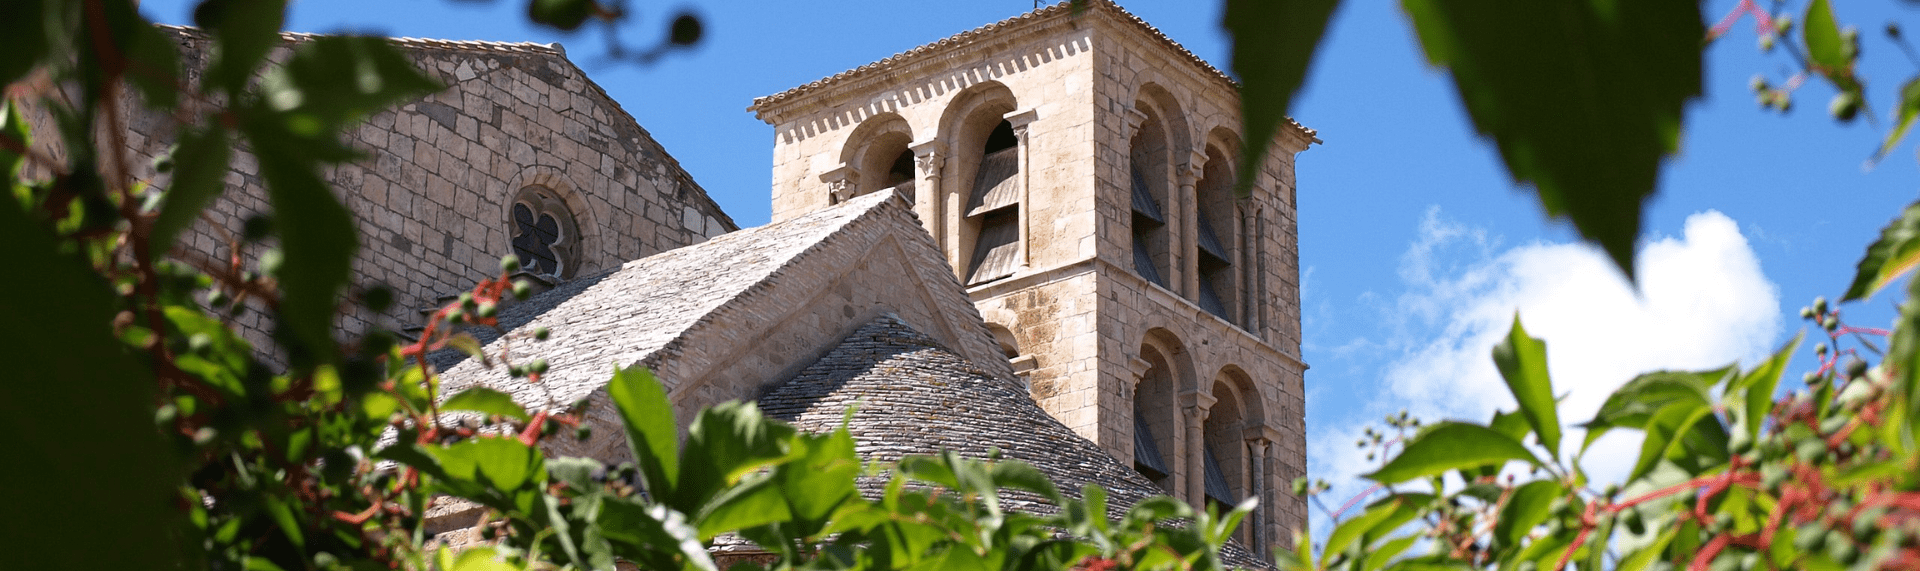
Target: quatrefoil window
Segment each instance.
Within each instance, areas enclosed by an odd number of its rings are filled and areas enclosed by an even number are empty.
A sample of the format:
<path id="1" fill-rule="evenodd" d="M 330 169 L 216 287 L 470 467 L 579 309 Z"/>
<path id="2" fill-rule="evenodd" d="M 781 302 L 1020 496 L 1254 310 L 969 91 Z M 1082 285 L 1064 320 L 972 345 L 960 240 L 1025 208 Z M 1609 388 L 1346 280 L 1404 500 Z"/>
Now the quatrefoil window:
<path id="1" fill-rule="evenodd" d="M 570 278 L 577 264 L 578 231 L 571 213 L 552 191 L 538 187 L 529 187 L 521 192 L 511 207 L 512 248 L 528 271 L 563 278 Z"/>

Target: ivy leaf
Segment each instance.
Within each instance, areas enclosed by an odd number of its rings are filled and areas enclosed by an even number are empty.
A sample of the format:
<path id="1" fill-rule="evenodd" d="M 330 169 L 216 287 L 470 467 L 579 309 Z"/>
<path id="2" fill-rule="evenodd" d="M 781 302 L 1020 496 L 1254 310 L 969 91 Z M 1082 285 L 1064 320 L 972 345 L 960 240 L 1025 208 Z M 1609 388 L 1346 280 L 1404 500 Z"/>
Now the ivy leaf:
<path id="1" fill-rule="evenodd" d="M 1684 104 L 1702 93 L 1701 39 L 1705 32 L 1697 4 L 1689 2 L 1622 2 L 1599 0 L 1545 0 L 1524 2 L 1428 0 L 1401 0 L 1430 62 L 1451 70 L 1454 83 L 1477 130 L 1493 140 L 1514 180 L 1533 186 L 1548 216 L 1569 219 L 1584 238 L 1598 244 L 1630 279 L 1634 274 L 1633 257 L 1644 201 L 1654 193 L 1662 160 L 1677 149 Z"/>
<path id="2" fill-rule="evenodd" d="M 12 198 L 17 182 L 7 179 L 8 195 L 0 198 L 0 244 L 6 244 L 10 269 L 18 274 L 0 284 L 0 345 L 7 367 L 0 386 L 0 429 L 9 435 L 7 461 L 11 469 L 0 470 L 0 489 L 12 490 L 6 509 L 12 515 L 0 527 L 9 544 L 6 567 L 21 569 L 83 568 L 98 569 L 158 569 L 184 566 L 168 530 L 181 529 L 178 488 L 169 488 L 170 476 L 183 473 L 168 464 L 174 454 L 155 429 L 156 382 L 151 369 L 117 340 L 109 325 L 122 303 L 83 258 L 65 253 L 44 224 Z M 96 539 L 113 536 L 112 549 L 101 548 Z"/>
<path id="3" fill-rule="evenodd" d="M 665 391 L 649 370 L 637 365 L 626 369 L 616 368 L 606 390 L 622 417 L 631 452 L 645 481 L 646 487 L 656 498 L 668 496 L 676 489 L 679 475 L 678 436 L 672 407 L 668 402 Z"/>
<path id="4" fill-rule="evenodd" d="M 1901 99 L 1893 114 L 1894 126 L 1871 160 L 1877 161 L 1891 151 L 1904 137 L 1920 114 L 1920 76 L 1915 76 L 1901 86 Z"/>
<path id="5" fill-rule="evenodd" d="M 1745 393 L 1734 405 L 1742 407 L 1741 414 L 1744 421 L 1742 428 L 1749 438 L 1758 439 L 1765 418 L 1772 410 L 1773 394 L 1804 334 L 1799 334 L 1768 359 L 1741 377 L 1728 392 L 1730 396 L 1739 393 Z"/>
<path id="6" fill-rule="evenodd" d="M 49 16 L 58 16 L 45 10 L 45 4 L 52 3 L 44 0 L 15 0 L 0 3 L 0 37 L 6 37 L 8 49 L 0 53 L 0 85 L 10 85 L 27 74 L 43 60 L 50 46 L 48 40 Z"/>
<path id="7" fill-rule="evenodd" d="M 1493 349 L 1493 358 L 1507 385 L 1519 404 L 1520 410 L 1537 435 L 1540 443 L 1556 459 L 1562 433 L 1557 414 L 1557 404 L 1552 393 L 1551 381 L 1546 363 L 1545 344 L 1542 340 L 1530 337 L 1524 328 L 1517 313 L 1507 338 Z"/>
<path id="8" fill-rule="evenodd" d="M 152 253 L 156 258 L 164 257 L 177 239 L 225 189 L 224 179 L 227 174 L 231 144 L 224 129 L 215 127 L 190 131 L 181 136 L 178 149 L 175 153 L 177 167 L 166 190 L 165 199 L 153 224 L 149 237 Z"/>
<path id="9" fill-rule="evenodd" d="M 1814 0 L 1807 5 L 1801 28 L 1803 39 L 1807 48 L 1807 55 L 1816 69 L 1824 75 L 1838 74 L 1850 67 L 1846 42 L 1841 38 L 1841 34 L 1828 0 Z"/>
<path id="10" fill-rule="evenodd" d="M 1868 247 L 1864 255 L 1857 264 L 1855 277 L 1841 301 L 1865 299 L 1920 265 L 1920 201 L 1909 205 L 1883 229 L 1879 238 Z M 1902 119 L 1902 130 L 1913 119 L 1910 114 Z"/>
<path id="11" fill-rule="evenodd" d="M 491 415 L 498 415 L 525 421 L 529 419 L 528 413 L 508 395 L 499 391 L 483 387 L 474 387 L 461 392 L 443 402 L 439 408 L 444 411 L 462 410 L 479 412 Z"/>
<path id="12" fill-rule="evenodd" d="M 1242 116 L 1246 143 L 1237 172 L 1257 173 L 1266 150 L 1287 115 L 1294 96 L 1305 83 L 1308 68 L 1339 0 L 1226 0 L 1222 26 L 1232 38 L 1231 68 L 1241 83 Z M 1243 196 L 1249 193 L 1255 177 L 1243 176 L 1236 183 L 1236 193 Z"/>
<path id="13" fill-rule="evenodd" d="M 1549 517 L 1553 500 L 1564 495 L 1564 489 L 1556 482 L 1548 480 L 1536 480 L 1523 485 L 1516 489 L 1503 507 L 1493 532 L 1493 537 L 1500 542 L 1495 549 L 1503 549 L 1515 546 L 1538 525 Z"/>
<path id="14" fill-rule="evenodd" d="M 1457 468 L 1502 464 L 1508 461 L 1521 460 L 1537 465 L 1538 461 L 1528 449 L 1517 440 L 1485 426 L 1449 421 L 1437 424 L 1413 438 L 1400 453 L 1379 470 L 1364 476 L 1382 484 L 1393 484 L 1416 478 L 1438 475 Z"/>

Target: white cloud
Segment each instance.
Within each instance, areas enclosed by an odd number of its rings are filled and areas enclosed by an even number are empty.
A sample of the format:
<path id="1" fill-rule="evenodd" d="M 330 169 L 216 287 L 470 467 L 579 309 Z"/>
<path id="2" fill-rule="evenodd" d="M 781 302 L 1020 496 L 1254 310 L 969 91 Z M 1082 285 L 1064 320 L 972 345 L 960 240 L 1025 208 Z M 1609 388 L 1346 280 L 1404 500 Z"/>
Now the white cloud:
<path id="1" fill-rule="evenodd" d="M 1589 419 L 1608 394 L 1638 373 L 1663 369 L 1707 369 L 1738 361 L 1751 364 L 1768 353 L 1781 325 L 1777 288 L 1767 280 L 1751 247 L 1734 220 L 1714 210 L 1690 215 L 1680 237 L 1659 237 L 1644 242 L 1639 255 L 1640 290 L 1637 294 L 1600 251 L 1584 244 L 1532 243 L 1502 250 L 1498 236 L 1445 221 L 1434 208 L 1421 223 L 1419 238 L 1402 258 L 1400 273 L 1406 289 L 1398 298 L 1378 307 L 1387 312 L 1385 341 L 1370 344 L 1387 363 L 1377 370 L 1376 393 L 1364 408 L 1374 417 L 1405 408 L 1427 421 L 1454 418 L 1484 422 L 1496 409 L 1511 410 L 1514 402 L 1491 361 L 1490 350 L 1509 332 L 1516 310 L 1531 336 L 1545 340 L 1556 393 L 1568 395 L 1561 405 L 1561 420 L 1569 425 Z M 1316 425 L 1309 452 L 1314 476 L 1338 484 L 1329 498 L 1342 498 L 1360 490 L 1358 475 L 1374 468 L 1353 445 L 1359 425 L 1330 426 Z M 1637 453 L 1637 437 L 1609 437 L 1595 445 L 1608 449 L 1589 456 L 1588 467 L 1599 476 L 1622 477 Z M 1564 441 L 1578 443 L 1576 432 Z"/>

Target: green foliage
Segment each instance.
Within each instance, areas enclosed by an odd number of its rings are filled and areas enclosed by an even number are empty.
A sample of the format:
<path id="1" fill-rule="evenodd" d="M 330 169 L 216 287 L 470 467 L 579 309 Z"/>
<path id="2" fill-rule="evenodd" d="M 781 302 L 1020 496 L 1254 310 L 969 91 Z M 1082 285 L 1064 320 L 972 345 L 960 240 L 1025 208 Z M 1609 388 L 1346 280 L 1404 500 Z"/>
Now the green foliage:
<path id="1" fill-rule="evenodd" d="M 335 339 L 358 232 L 320 173 L 334 165 L 363 158 L 340 137 L 366 116 L 440 88 L 384 40 L 358 37 L 281 38 L 285 1 L 203 0 L 194 14 L 213 42 L 201 82 L 186 84 L 173 36 L 140 19 L 130 0 L 29 0 L 0 6 L 0 27 L 16 48 L 0 58 L 0 73 L 26 104 L 51 116 L 67 156 L 34 149 L 24 115 L 12 100 L 0 112 L 0 167 L 10 192 L 0 202 L 0 234 L 22 276 L 0 287 L 11 382 L 0 383 L 0 426 L 17 435 L 1 484 L 19 493 L 5 525 L 4 568 L 429 569 L 613 569 L 618 560 L 653 569 L 718 570 L 708 549 L 718 536 L 734 534 L 772 550 L 776 569 L 1065 568 L 1071 566 L 1220 569 L 1218 551 L 1251 504 L 1221 516 L 1159 497 L 1111 523 L 1099 489 L 1070 500 L 1030 465 L 944 456 L 906 459 L 897 467 L 865 465 L 846 430 L 814 436 L 767 418 L 752 404 L 729 403 L 698 412 L 681 435 L 663 387 L 643 369 L 615 369 L 603 400 L 617 409 L 636 465 L 546 455 L 541 442 L 569 432 L 585 440 L 584 411 L 553 403 L 521 402 L 488 387 L 442 395 L 428 353 L 456 349 L 538 385 L 548 366 L 491 354 L 463 328 L 495 326 L 504 295 L 525 296 L 527 285 L 509 282 L 518 260 L 502 260 L 502 272 L 431 314 L 419 338 L 397 347 L 390 332 Z M 247 222 L 224 261 L 172 247 L 223 191 L 237 146 L 255 157 L 271 210 Z M 162 190 L 128 177 L 123 103 L 129 95 L 152 116 L 176 121 L 177 146 L 154 167 L 169 176 Z M 479 505 L 481 542 L 456 553 L 427 534 L 427 509 L 455 498 Z M 622 20 L 620 5 L 534 0 L 530 8 L 551 26 Z M 283 366 L 274 365 L 229 326 L 239 311 L 265 311 Z M 1002 489 L 1039 495 L 1061 507 L 1051 516 L 1004 511 Z M 650 57 L 697 42 L 701 24 L 684 14 Z M 373 286 L 357 297 L 376 312 L 392 303 L 392 291 Z M 879 498 L 859 494 L 857 478 L 891 482 Z M 544 328 L 514 341 L 543 342 Z"/>

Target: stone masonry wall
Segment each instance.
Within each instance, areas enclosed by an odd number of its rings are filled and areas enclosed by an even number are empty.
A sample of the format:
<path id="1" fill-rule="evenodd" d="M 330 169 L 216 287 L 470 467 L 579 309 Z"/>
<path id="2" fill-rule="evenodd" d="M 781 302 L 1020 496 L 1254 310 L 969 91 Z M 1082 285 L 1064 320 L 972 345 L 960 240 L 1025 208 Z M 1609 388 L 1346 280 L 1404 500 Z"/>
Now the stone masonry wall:
<path id="1" fill-rule="evenodd" d="M 518 190 L 538 185 L 558 193 L 580 229 L 578 276 L 737 229 L 736 225 L 653 138 L 553 45 L 396 39 L 395 46 L 447 89 L 370 117 L 347 135 L 367 158 L 323 173 L 353 214 L 361 232 L 352 281 L 359 287 L 386 283 L 397 293 L 394 308 L 381 316 L 352 305 L 338 324 L 341 332 L 352 336 L 375 326 L 399 331 L 422 322 L 421 310 L 498 273 L 498 258 L 512 252 L 509 208 Z M 239 234 L 247 218 L 269 209 L 255 159 L 244 146 L 235 149 L 225 193 L 180 240 L 180 246 L 219 260 L 228 256 L 228 236 Z M 177 126 L 167 117 L 140 112 L 132 115 L 127 143 L 138 177 L 164 187 L 167 177 L 153 173 L 149 161 L 172 143 Z M 207 39 L 194 29 L 177 29 L 190 83 L 196 81 L 207 60 Z M 257 305 L 234 321 L 253 343 L 264 346 L 271 321 Z M 58 152 L 59 143 L 40 133 L 39 143 Z M 288 33 L 291 45 L 309 36 Z M 284 62 L 285 47 L 273 57 Z"/>

